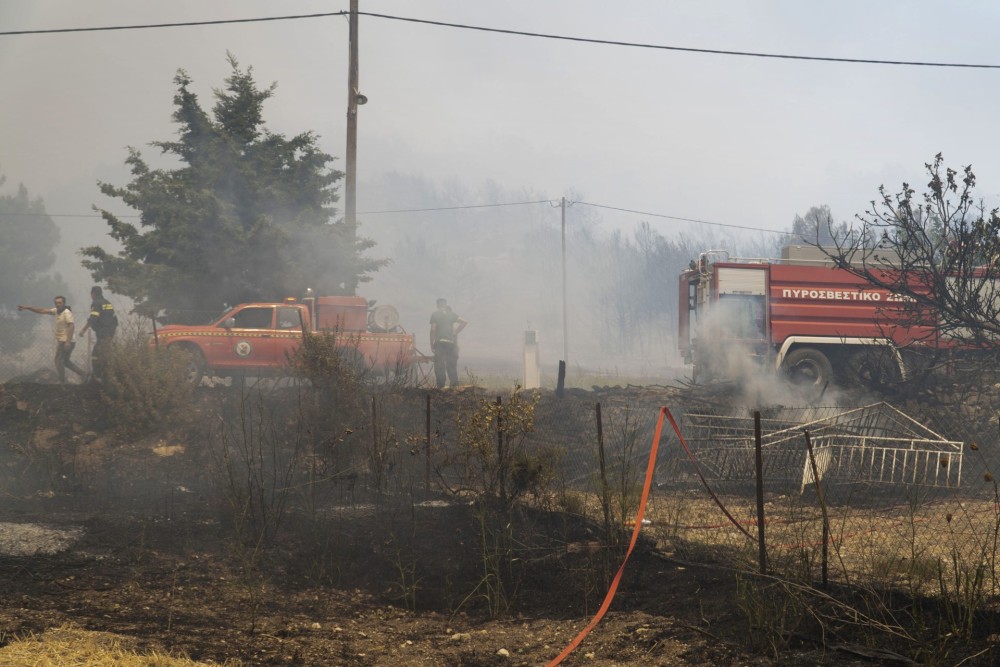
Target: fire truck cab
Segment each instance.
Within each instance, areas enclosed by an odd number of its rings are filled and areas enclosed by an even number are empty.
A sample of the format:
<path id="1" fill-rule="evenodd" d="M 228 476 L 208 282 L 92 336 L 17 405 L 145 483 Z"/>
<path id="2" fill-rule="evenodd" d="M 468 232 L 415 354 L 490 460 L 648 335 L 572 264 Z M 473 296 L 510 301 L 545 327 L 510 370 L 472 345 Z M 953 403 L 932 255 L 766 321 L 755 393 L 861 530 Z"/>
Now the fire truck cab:
<path id="1" fill-rule="evenodd" d="M 679 347 L 687 363 L 693 363 L 695 381 L 744 374 L 750 361 L 775 369 L 796 384 L 823 387 L 834 381 L 846 384 L 897 381 L 907 376 L 902 350 L 916 346 L 935 347 L 939 344 L 934 317 L 916 316 L 908 298 L 871 285 L 862 278 L 836 266 L 822 250 L 809 245 L 784 247 L 781 259 L 739 259 L 722 250 L 705 251 L 679 278 Z"/>

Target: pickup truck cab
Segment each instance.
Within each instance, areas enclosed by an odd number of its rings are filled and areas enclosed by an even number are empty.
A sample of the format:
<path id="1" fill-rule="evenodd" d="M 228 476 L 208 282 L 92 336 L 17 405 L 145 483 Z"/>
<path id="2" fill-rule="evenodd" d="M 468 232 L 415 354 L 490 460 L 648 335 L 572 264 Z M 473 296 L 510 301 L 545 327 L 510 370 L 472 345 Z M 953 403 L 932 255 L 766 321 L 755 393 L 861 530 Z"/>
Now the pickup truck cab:
<path id="1" fill-rule="evenodd" d="M 237 305 L 209 325 L 167 325 L 156 330 L 154 345 L 186 351 L 188 361 L 188 377 L 195 385 L 207 374 L 222 376 L 290 375 L 289 359 L 305 338 L 317 332 L 328 333 L 334 336 L 338 346 L 343 348 L 345 356 L 373 371 L 391 372 L 409 368 L 413 361 L 414 337 L 398 327 L 398 316 L 392 306 L 381 306 L 370 315 L 368 302 L 362 297 L 346 296 L 292 298 L 280 303 L 262 302 Z"/>

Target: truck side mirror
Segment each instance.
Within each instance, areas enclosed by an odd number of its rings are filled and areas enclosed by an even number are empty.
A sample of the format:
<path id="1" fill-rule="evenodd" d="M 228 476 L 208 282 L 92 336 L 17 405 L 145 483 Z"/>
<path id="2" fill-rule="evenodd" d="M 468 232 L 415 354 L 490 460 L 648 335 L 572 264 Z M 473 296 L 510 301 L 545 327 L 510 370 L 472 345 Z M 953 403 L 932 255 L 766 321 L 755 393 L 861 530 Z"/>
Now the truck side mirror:
<path id="1" fill-rule="evenodd" d="M 223 327 L 226 329 L 230 329 L 234 327 L 236 323 L 235 318 L 231 317 L 226 319 L 223 323 Z"/>

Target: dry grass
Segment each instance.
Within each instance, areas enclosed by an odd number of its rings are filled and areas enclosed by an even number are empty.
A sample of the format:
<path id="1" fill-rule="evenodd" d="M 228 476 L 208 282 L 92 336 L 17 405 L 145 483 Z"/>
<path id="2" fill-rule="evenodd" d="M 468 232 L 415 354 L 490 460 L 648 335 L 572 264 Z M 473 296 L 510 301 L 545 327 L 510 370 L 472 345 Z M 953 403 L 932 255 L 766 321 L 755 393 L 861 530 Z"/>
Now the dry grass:
<path id="1" fill-rule="evenodd" d="M 830 575 L 833 579 L 903 587 L 913 592 L 936 593 L 938 567 L 949 574 L 956 564 L 974 566 L 993 561 L 992 547 L 999 509 L 991 498 L 951 498 L 911 505 L 903 504 L 878 508 L 843 505 L 830 507 Z M 752 497 L 723 496 L 721 500 L 730 513 L 755 538 L 752 542 L 732 524 L 705 493 L 687 492 L 656 493 L 651 497 L 644 517 L 652 523 L 643 531 L 656 540 L 660 548 L 682 559 L 720 561 L 754 570 L 757 560 L 755 505 Z M 765 530 L 769 561 L 786 574 L 809 575 L 798 569 L 808 562 L 808 568 L 817 568 L 822 534 L 821 508 L 796 495 L 768 497 L 765 510 Z"/>
<path id="2" fill-rule="evenodd" d="M 109 633 L 88 631 L 68 626 L 64 626 L 46 632 L 39 636 L 31 636 L 11 643 L 0 649 L 0 667 L 193 667 L 215 665 L 219 663 L 196 662 L 185 658 L 178 658 L 154 652 L 140 653 L 136 651 L 134 642 L 126 637 Z M 227 661 L 225 667 L 239 667 L 243 663 Z"/>

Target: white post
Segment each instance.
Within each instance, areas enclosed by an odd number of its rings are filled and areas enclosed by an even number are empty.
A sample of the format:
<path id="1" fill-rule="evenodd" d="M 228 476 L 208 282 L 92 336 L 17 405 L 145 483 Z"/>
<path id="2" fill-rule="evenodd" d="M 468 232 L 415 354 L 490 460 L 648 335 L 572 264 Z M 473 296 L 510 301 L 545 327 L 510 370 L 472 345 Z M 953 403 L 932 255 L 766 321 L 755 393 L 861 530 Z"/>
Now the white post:
<path id="1" fill-rule="evenodd" d="M 529 330 L 525 332 L 523 360 L 523 389 L 535 389 L 540 388 L 540 369 L 538 343 L 537 331 Z"/>

